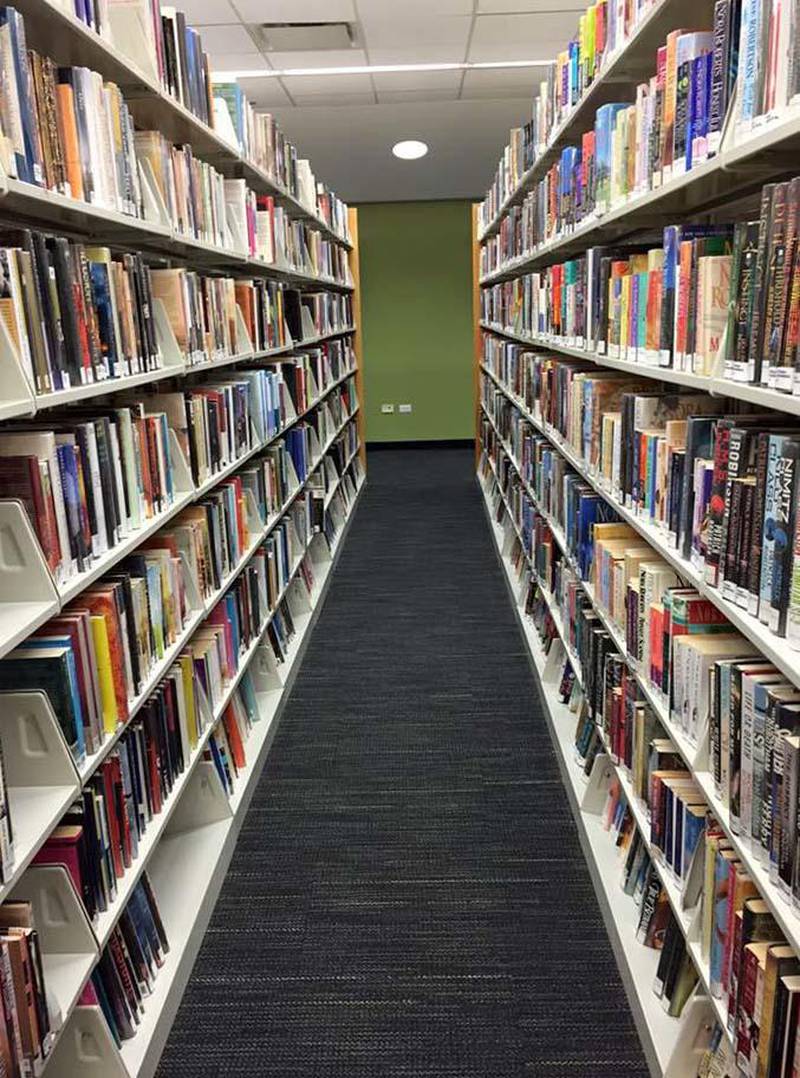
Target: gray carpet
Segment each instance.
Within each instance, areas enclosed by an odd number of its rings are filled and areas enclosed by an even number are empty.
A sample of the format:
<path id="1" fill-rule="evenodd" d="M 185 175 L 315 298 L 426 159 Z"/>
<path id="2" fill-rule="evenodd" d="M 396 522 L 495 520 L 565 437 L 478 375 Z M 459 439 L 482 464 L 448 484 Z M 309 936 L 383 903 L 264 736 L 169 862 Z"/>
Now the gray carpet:
<path id="1" fill-rule="evenodd" d="M 471 450 L 409 450 L 372 452 L 367 486 L 249 812 L 224 886 L 160 1065 L 159 1078 L 266 1075 L 278 1078 L 644 1078 L 648 1073 L 569 810 L 522 641 L 495 554 L 474 476 Z"/>

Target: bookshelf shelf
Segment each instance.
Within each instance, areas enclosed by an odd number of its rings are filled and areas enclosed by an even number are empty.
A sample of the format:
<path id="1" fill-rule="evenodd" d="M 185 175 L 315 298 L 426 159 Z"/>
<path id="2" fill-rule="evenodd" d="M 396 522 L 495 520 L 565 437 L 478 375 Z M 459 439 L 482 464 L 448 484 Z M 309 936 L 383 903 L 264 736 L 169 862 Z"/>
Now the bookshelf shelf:
<path id="1" fill-rule="evenodd" d="M 101 915 L 94 931 L 101 946 L 105 942 L 145 866 L 158 900 L 160 913 L 171 947 L 145 1006 L 144 1017 L 134 1037 L 124 1043 L 120 1054 L 109 1044 L 110 1059 L 125 1065 L 119 1073 L 138 1078 L 152 1075 L 176 1011 L 235 846 L 237 838 L 310 633 L 322 607 L 333 568 L 357 504 L 356 498 L 329 560 L 316 564 L 310 611 L 298 615 L 295 633 L 274 689 L 258 692 L 260 717 L 246 740 L 247 766 L 239 777 L 229 801 L 221 796 L 199 770 L 202 750 L 235 688 L 232 681 L 207 726 L 187 768 L 179 778 L 161 814 L 145 834 L 137 861 L 123 879 L 114 908 Z M 80 1032 L 91 1008 L 77 1007 L 65 1028 L 65 1035 L 46 1072 L 60 1075 L 78 1073 Z M 186 790 L 192 784 L 208 787 L 206 806 L 195 807 Z M 267 624 L 240 664 L 239 675 L 256 658 Z M 288 592 L 299 568 L 300 559 L 283 593 Z M 107 1061 L 101 1073 L 117 1073 Z M 314 551 L 314 536 L 306 549 Z"/>
<path id="2" fill-rule="evenodd" d="M 556 447 L 579 475 L 584 479 L 615 509 L 622 519 L 642 535 L 659 555 L 673 567 L 683 579 L 711 601 L 744 635 L 756 645 L 761 653 L 778 667 L 785 676 L 795 684 L 800 685 L 800 652 L 790 647 L 786 640 L 773 633 L 755 617 L 722 596 L 718 589 L 706 583 L 702 575 L 690 562 L 667 544 L 660 529 L 636 515 L 611 494 L 584 465 L 574 452 L 554 431 L 534 417 L 487 368 L 483 367 L 484 371 L 515 405 L 530 423 Z"/>
<path id="3" fill-rule="evenodd" d="M 598 602 L 591 584 L 580 579 L 560 528 L 539 503 L 533 490 L 525 480 L 509 446 L 501 439 L 507 455 L 529 495 L 546 518 L 567 561 L 575 568 L 582 587 L 607 630 L 614 639 L 619 653 L 626 658 L 640 689 L 693 775 L 710 809 L 747 872 L 755 882 L 789 943 L 800 953 L 800 911 L 770 877 L 768 870 L 752 849 L 748 838 L 734 831 L 730 821 L 730 813 L 715 791 L 713 775 L 698 761 L 698 747 L 673 721 L 665 704 L 627 656 L 626 644 L 619 631 Z M 682 906 L 679 890 L 668 868 L 664 865 L 659 851 L 650 846 L 652 856 L 679 924 L 692 950 L 698 971 L 716 1010 L 723 1029 L 727 1031 L 726 1014 L 720 999 L 711 996 L 707 963 L 702 957 L 691 920 Z M 612 761 L 612 765 L 625 791 L 638 827 L 645 836 L 649 836 L 649 821 L 633 792 L 626 770 Z M 566 652 L 579 670 L 578 660 L 572 656 L 567 644 L 560 613 L 554 620 Z M 530 647 L 535 645 L 542 650 L 536 634 L 523 620 L 525 635 Z M 498 489 L 511 525 L 520 538 L 512 512 L 498 483 Z M 535 568 L 526 555 L 525 562 L 535 577 Z M 487 461 L 497 483 L 497 477 L 491 460 L 487 457 Z M 500 530 L 493 519 L 495 539 Z M 557 613 L 557 605 L 553 603 L 551 613 Z M 575 719 L 569 712 L 574 730 Z"/>
<path id="4" fill-rule="evenodd" d="M 543 691 L 540 698 L 584 852 L 638 1028 L 653 1072 L 664 1075 L 685 1076 L 690 1071 L 674 1069 L 673 1053 L 678 1040 L 685 1041 L 687 1049 L 692 1039 L 687 1037 L 689 1014 L 679 1019 L 667 1015 L 652 989 L 659 953 L 636 942 L 632 898 L 624 894 L 619 882 L 622 864 L 613 841 L 603 826 L 599 815 L 583 807 L 588 783 L 582 769 L 576 765 L 573 737 L 576 718 L 567 705 L 557 702 L 554 684 L 551 692 Z M 526 618 L 516 597 L 520 582 L 515 569 L 503 551 L 503 530 L 495 521 L 488 495 L 484 488 L 483 498 L 498 556 L 501 563 L 532 664 L 544 686 L 549 685 L 546 666 L 547 660 L 535 631 Z"/>
<path id="5" fill-rule="evenodd" d="M 80 157 L 111 154 L 111 171 L 86 189 L 121 192 L 108 209 L 26 183 L 0 170 L 0 218 L 8 227 L 56 234 L 7 255 L 12 307 L 0 344 L 0 422 L 38 417 L 40 437 L 4 443 L 10 462 L 0 510 L 0 658 L 61 611 L 64 640 L 48 641 L 56 676 L 66 671 L 75 717 L 89 709 L 101 732 L 86 735 L 94 751 L 76 765 L 74 716 L 55 713 L 45 692 L 3 693 L 1 777 L 14 836 L 13 862 L 6 849 L 0 897 L 32 901 L 53 1028 L 44 1069 L 55 1078 L 128 1078 L 153 1075 L 277 725 L 364 482 L 354 463 L 363 446 L 357 214 L 316 181 L 307 162 L 297 163 L 297 197 L 234 146 L 223 100 L 216 131 L 163 89 L 144 22 L 159 11 L 112 4 L 113 38 L 99 35 L 58 0 L 23 0 L 15 8 L 37 78 L 53 86 L 53 100 L 37 88 L 36 120 L 50 140 L 19 162 L 19 175 L 43 174 L 66 189 L 69 126 L 42 125 L 41 109 L 74 111 Z M 102 947 L 113 955 L 120 919 L 146 870 L 153 884 L 171 945 L 136 1037 L 119 1051 L 100 1008 L 81 1006 L 88 980 L 103 971 Z M 219 586 L 202 596 L 181 544 L 195 517 L 175 541 L 185 573 L 165 561 L 144 576 L 126 560 L 162 528 L 287 434 L 286 445 L 243 479 L 247 536 Z M 87 811 L 78 864 L 93 877 L 127 809 L 111 808 L 108 783 L 122 772 L 123 797 L 154 780 L 142 752 L 174 753 L 165 741 L 182 737 L 184 771 L 170 758 L 171 791 L 140 837 L 137 856 L 118 880 L 111 904 L 92 923 L 65 870 L 33 863 L 46 843 L 48 861 L 75 836 L 53 829 Z M 244 288 L 200 281 L 185 304 L 185 324 L 201 300 L 234 321 L 204 354 L 182 355 L 169 313 L 141 267 L 233 276 Z M 185 622 L 145 675 L 120 724 L 103 732 L 108 700 L 130 685 L 137 662 L 117 652 L 144 631 L 160 641 L 155 610 L 181 578 L 186 600 Z M 223 719 L 247 671 L 257 686 L 257 720 L 245 738 L 246 762 L 227 797 L 218 769 Z M 206 430 L 208 450 L 194 466 L 205 479 L 197 484 L 176 433 L 141 407 L 146 386 L 169 393 L 193 390 L 195 432 Z M 155 702 L 180 689 L 174 663 L 194 644 L 209 675 L 210 706 L 195 666 L 196 729 L 151 723 Z M 242 633 L 257 602 L 264 623 L 228 667 L 202 630 L 232 587 L 241 602 Z M 64 384 L 106 369 L 96 356 L 154 351 L 162 353 L 160 369 L 46 393 L 36 391 L 51 382 L 38 365 L 36 388 L 28 383 L 31 358 L 50 367 L 52 383 Z M 254 211 L 254 192 L 274 198 L 276 230 L 273 263 L 250 256 L 242 220 Z M 150 150 L 169 154 L 178 196 L 172 218 L 159 193 L 159 171 L 131 140 L 133 120 Z M 67 580 L 69 555 L 116 534 L 120 519 L 142 524 Z M 235 367 L 262 364 L 352 336 L 298 362 L 298 372 L 271 368 L 234 380 Z M 111 137 L 82 123 L 89 88 L 110 112 Z M 112 609 L 89 613 L 80 599 L 87 586 L 113 585 Z M 263 154 L 295 186 L 294 146 L 280 164 L 282 135 Z M 249 487 L 272 499 L 276 481 L 285 498 L 264 521 Z M 58 67 L 86 67 L 90 73 L 61 96 Z M 187 101 L 198 96 L 180 60 L 198 41 L 189 31 L 178 61 Z M 56 278 L 49 308 L 39 282 L 51 259 Z M 335 443 L 343 434 L 348 457 L 340 478 L 331 487 L 332 462 L 345 454 Z M 256 349 L 248 326 L 256 319 L 261 340 L 284 340 L 280 346 Z M 146 218 L 128 215 L 138 177 Z M 138 468 L 129 447 L 132 427 L 148 466 Z M 115 256 L 89 254 L 69 244 L 108 246 Z M 112 487 L 95 475 L 108 461 L 115 470 Z M 162 510 L 147 521 L 134 500 L 137 483 L 141 505 Z M 73 298 L 79 317 L 57 323 Z M 209 469 L 245 447 L 247 451 L 204 477 Z M 273 127 L 258 125 L 258 139 L 272 140 Z M 207 220 L 196 227 L 207 240 L 177 231 Z M 166 398 L 181 422 L 183 400 Z M 65 909 L 71 933 L 53 924 Z M 87 681 L 87 662 L 97 654 L 96 675 Z M 299 298 L 283 288 L 329 295 Z M 239 512 L 234 501 L 212 512 Z M 24 501 L 15 499 L 17 468 Z M 112 635 L 113 603 L 121 622 Z M 220 665 L 231 677 L 220 687 Z M 83 145 L 99 134 L 103 146 Z"/>
<path id="6" fill-rule="evenodd" d="M 595 110 L 607 101 L 632 100 L 631 89 L 651 73 L 657 50 L 671 30 L 677 26 L 701 28 L 711 16 L 713 5 L 695 0 L 657 0 L 642 15 L 625 43 L 606 57 L 602 69 L 569 113 L 554 130 L 547 145 L 540 148 L 533 166 L 525 172 L 479 237 L 479 243 L 495 234 L 510 207 L 519 203 L 552 164 L 565 146 L 574 143 L 591 124 Z"/>

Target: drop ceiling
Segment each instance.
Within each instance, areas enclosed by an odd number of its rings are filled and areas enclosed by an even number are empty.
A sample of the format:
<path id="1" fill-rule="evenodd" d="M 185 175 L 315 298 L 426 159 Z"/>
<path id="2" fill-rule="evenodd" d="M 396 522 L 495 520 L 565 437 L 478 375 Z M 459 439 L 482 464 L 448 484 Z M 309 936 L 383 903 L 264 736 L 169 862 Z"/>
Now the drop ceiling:
<path id="1" fill-rule="evenodd" d="M 275 114 L 286 133 L 313 162 L 316 173 L 350 202 L 480 197 L 491 177 L 510 128 L 529 119 L 533 91 L 542 69 L 511 67 L 473 70 L 264 76 L 241 79 L 248 96 L 257 106 Z M 201 31 L 213 72 L 275 70 L 431 63 L 550 61 L 574 33 L 584 4 L 578 0 L 181 0 L 189 22 Z M 256 25 L 283 23 L 348 22 L 353 47 L 315 49 L 313 27 L 290 37 L 313 46 L 282 51 L 258 47 L 270 31 L 252 32 Z M 391 156 L 392 143 L 404 138 L 420 138 L 431 147 L 427 157 L 410 163 Z"/>

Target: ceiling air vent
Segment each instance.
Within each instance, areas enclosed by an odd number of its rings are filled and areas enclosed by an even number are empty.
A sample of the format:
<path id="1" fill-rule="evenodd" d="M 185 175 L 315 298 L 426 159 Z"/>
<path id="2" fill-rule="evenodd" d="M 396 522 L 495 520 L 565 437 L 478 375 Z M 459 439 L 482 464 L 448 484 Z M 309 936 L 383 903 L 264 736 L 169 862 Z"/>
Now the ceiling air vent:
<path id="1" fill-rule="evenodd" d="M 300 52 L 349 49 L 356 44 L 354 27 L 349 22 L 321 22 L 317 23 L 272 23 L 254 24 L 249 27 L 250 33 L 262 53 L 296 51 Z"/>

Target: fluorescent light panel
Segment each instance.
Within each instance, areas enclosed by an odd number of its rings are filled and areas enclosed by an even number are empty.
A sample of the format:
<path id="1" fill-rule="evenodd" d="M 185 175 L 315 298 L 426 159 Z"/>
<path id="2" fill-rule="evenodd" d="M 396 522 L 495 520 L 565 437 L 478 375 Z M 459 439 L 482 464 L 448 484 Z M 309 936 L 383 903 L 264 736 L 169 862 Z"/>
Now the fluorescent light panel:
<path id="1" fill-rule="evenodd" d="M 518 60 L 510 61 L 465 62 L 371 65 L 327 67 L 245 70 L 218 72 L 212 73 L 212 81 L 217 82 L 228 82 L 240 78 L 265 78 L 288 76 L 331 76 L 361 74 L 429 72 L 513 68 L 532 68 L 548 66 L 551 61 Z"/>

